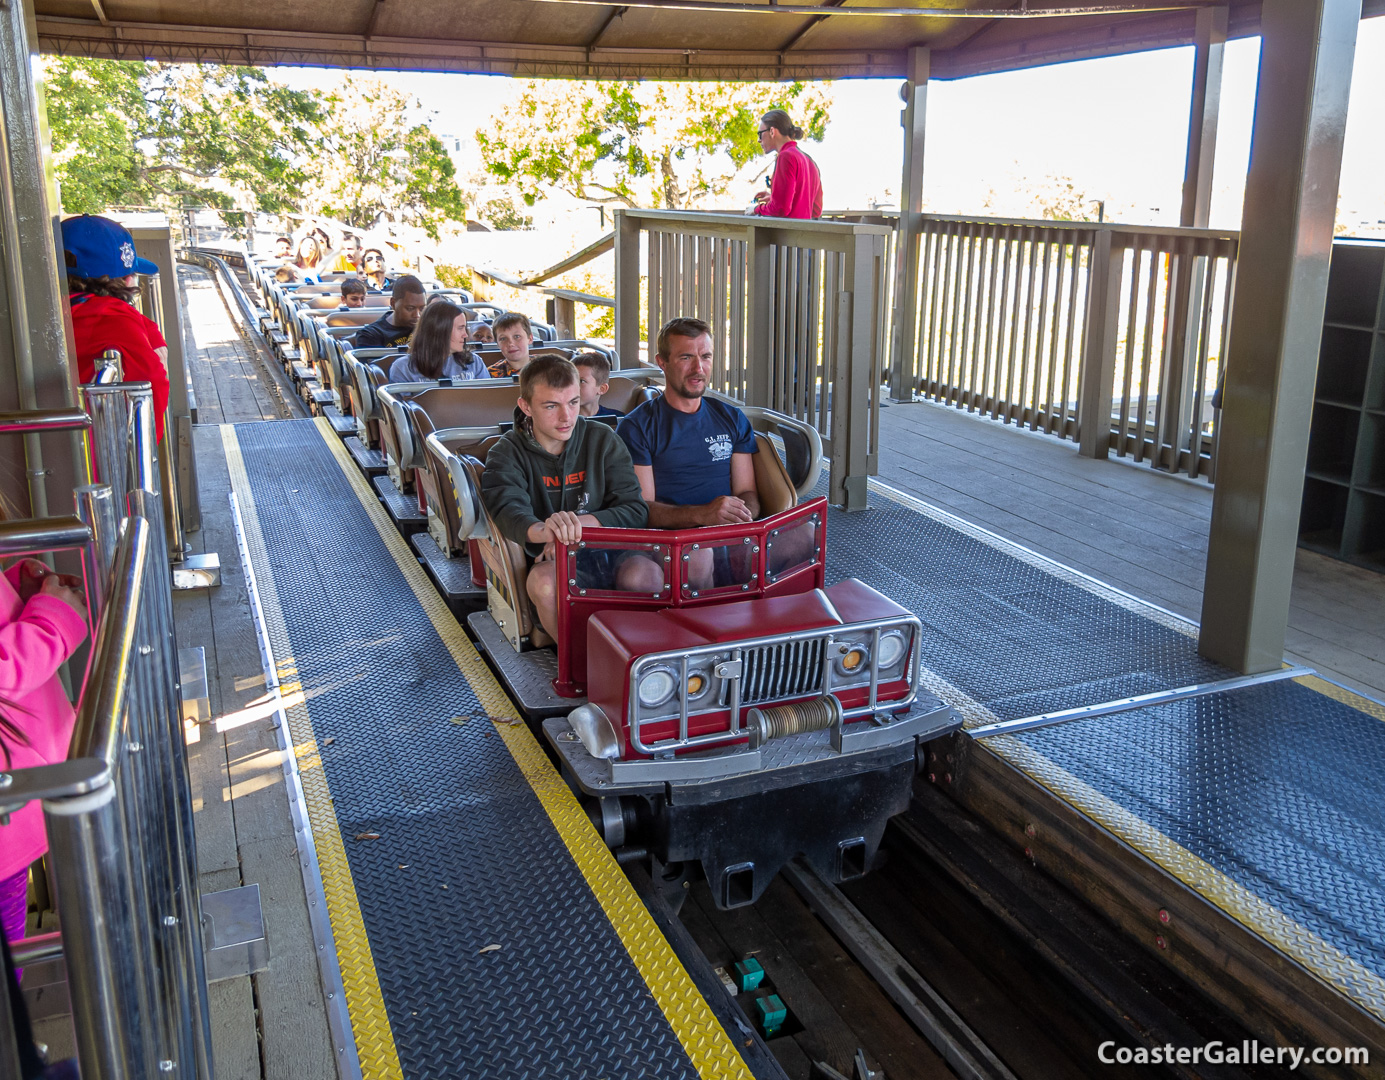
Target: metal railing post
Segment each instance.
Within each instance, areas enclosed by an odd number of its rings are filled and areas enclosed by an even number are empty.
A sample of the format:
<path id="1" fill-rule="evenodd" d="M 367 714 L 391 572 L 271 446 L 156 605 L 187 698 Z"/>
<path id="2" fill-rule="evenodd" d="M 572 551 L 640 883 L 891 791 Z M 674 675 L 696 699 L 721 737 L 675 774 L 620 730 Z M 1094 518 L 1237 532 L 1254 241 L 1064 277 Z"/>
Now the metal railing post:
<path id="1" fill-rule="evenodd" d="M 152 387 L 147 383 L 125 384 L 124 388 L 129 404 L 129 417 L 126 448 L 129 480 L 127 491 L 144 490 L 158 495 L 161 491 L 161 475 L 158 460 L 153 407 Z"/>
<path id="2" fill-rule="evenodd" d="M 165 414 L 161 417 L 154 417 L 154 423 L 164 428 L 163 452 L 158 454 L 161 479 L 160 491 L 167 534 L 169 556 L 173 563 L 182 563 L 186 556 L 180 497 L 175 469 L 176 438 L 169 415 Z"/>
<path id="3" fill-rule="evenodd" d="M 123 505 L 125 492 L 128 488 L 128 405 L 123 384 L 84 385 L 80 389 L 82 405 L 92 421 L 91 441 L 98 481 L 111 487 L 118 502 Z"/>
<path id="4" fill-rule="evenodd" d="M 93 383 L 97 385 L 106 385 L 123 382 L 123 359 L 119 350 L 109 349 L 103 352 L 96 362 Z"/>
<path id="5" fill-rule="evenodd" d="M 83 696 L 68 761 L 14 772 L 3 777 L 16 804 L 42 798 L 58 888 L 57 893 L 82 1074 L 89 1080 L 131 1080 L 168 1074 L 208 1080 L 213 1076 L 190 785 L 178 697 L 178 670 L 169 577 L 165 571 L 161 505 L 155 492 L 139 486 L 129 494 L 130 512 L 117 548 L 108 605 L 96 637 L 91 680 Z M 137 397 L 132 428 L 133 473 L 144 483 L 157 480 L 149 448 L 152 404 Z M 57 547 L 93 538 L 75 518 L 46 523 L 42 535 Z M 9 523 L 2 550 L 16 550 L 39 536 L 38 522 Z M 104 489 L 82 493 L 85 509 L 95 521 L 103 516 Z"/>
<path id="6" fill-rule="evenodd" d="M 149 1041 L 154 1034 L 152 1008 L 143 972 L 148 971 L 137 946 L 140 934 L 129 883 L 137 868 L 128 865 L 128 841 L 116 800 L 116 783 L 109 781 L 94 793 L 74 799 L 46 801 L 44 807 L 51 858 L 66 871 L 58 877 L 58 903 L 79 1059 L 84 1080 L 117 1080 L 158 1075 L 157 1055 Z"/>
<path id="7" fill-rule="evenodd" d="M 99 620 L 106 598 L 108 583 L 119 539 L 118 515 L 112 490 L 106 483 L 79 487 L 75 493 L 77 517 L 91 529 L 92 541 L 88 548 L 88 556 L 90 579 L 87 590 L 89 610 L 94 624 Z"/>
<path id="8" fill-rule="evenodd" d="M 124 730 L 143 710 L 130 707 L 132 658 L 136 647 L 139 602 L 149 565 L 150 531 L 138 518 L 128 521 L 119 549 L 119 572 L 113 580 L 110 602 L 95 643 L 92 682 L 83 697 L 70 758 L 91 758 L 107 764 L 96 786 L 82 794 L 44 800 L 45 821 L 58 884 L 58 901 L 81 1070 L 86 1080 L 115 1080 L 158 1075 L 157 1028 L 151 993 L 153 965 L 140 952 L 145 938 L 138 921 L 146 861 L 120 796 L 140 747 Z"/>
<path id="9" fill-rule="evenodd" d="M 1096 231 L 1089 268 L 1090 282 L 1079 377 L 1079 452 L 1086 457 L 1105 459 L 1109 455 L 1111 421 L 1111 404 L 1113 396 L 1123 260 L 1119 254 L 1113 255 L 1113 231 L 1105 227 Z"/>

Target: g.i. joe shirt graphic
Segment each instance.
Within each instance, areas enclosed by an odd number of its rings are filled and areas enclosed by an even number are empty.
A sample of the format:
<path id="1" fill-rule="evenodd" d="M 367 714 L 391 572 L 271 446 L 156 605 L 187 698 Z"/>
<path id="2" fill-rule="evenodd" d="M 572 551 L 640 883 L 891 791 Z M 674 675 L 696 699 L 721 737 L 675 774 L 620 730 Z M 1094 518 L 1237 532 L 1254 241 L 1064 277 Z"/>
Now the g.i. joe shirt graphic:
<path id="1" fill-rule="evenodd" d="M 725 432 L 712 436 L 707 436 L 705 440 L 710 452 L 710 459 L 712 463 L 728 462 L 732 454 L 732 445 L 731 436 Z"/>

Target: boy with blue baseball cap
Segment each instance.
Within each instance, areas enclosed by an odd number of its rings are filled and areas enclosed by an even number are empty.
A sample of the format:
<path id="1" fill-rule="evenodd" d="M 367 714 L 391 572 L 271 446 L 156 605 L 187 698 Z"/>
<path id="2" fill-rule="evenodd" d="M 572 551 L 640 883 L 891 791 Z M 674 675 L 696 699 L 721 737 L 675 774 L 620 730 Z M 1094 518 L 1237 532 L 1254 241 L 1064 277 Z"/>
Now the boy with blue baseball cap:
<path id="1" fill-rule="evenodd" d="M 133 302 L 138 293 L 137 276 L 158 274 L 157 265 L 136 255 L 131 234 L 114 220 L 98 216 L 82 215 L 63 220 L 61 228 L 67 268 L 79 383 L 89 383 L 95 378 L 95 361 L 108 349 L 120 352 L 124 381 L 150 381 L 157 413 L 156 436 L 162 442 L 170 384 L 165 365 L 166 343 L 157 325 L 134 308 Z"/>

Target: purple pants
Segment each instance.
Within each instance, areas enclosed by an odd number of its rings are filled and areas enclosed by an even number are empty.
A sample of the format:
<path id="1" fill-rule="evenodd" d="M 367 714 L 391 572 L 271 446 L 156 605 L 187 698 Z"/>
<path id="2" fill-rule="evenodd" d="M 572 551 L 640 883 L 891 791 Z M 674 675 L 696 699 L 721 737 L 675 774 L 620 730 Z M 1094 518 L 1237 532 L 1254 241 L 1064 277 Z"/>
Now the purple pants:
<path id="1" fill-rule="evenodd" d="M 24 938 L 26 929 L 28 866 L 8 878 L 0 879 L 0 923 L 6 938 L 12 945 Z M 22 976 L 22 969 L 16 969 L 16 981 Z"/>

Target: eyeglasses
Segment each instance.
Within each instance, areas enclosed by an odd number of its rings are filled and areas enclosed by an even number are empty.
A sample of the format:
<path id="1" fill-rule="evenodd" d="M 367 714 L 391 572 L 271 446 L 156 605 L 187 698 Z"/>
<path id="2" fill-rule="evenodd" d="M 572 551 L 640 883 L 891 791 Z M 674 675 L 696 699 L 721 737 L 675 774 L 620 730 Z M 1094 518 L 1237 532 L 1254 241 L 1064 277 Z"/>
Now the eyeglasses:
<path id="1" fill-rule="evenodd" d="M 774 129 L 766 127 L 759 130 L 757 134 L 761 136 Z"/>

